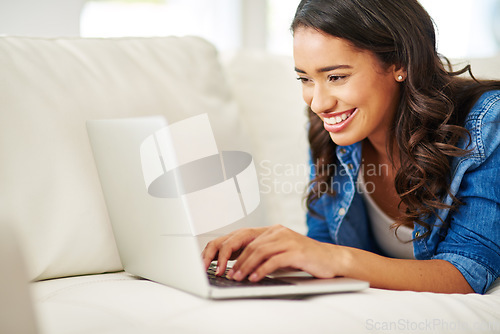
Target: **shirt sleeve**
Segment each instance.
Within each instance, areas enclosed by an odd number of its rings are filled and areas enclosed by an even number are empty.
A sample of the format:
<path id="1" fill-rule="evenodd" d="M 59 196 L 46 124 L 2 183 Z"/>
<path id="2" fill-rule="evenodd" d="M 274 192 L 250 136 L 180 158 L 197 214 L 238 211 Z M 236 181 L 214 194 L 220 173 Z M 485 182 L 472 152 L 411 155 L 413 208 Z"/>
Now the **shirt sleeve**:
<path id="1" fill-rule="evenodd" d="M 307 236 L 318 241 L 323 242 L 334 243 L 330 235 L 326 217 L 325 203 L 324 202 L 326 198 L 324 196 L 312 203 L 311 207 L 316 213 L 311 212 L 307 207 L 306 221 L 308 229 Z M 310 168 L 310 180 L 314 179 L 315 175 L 315 167 L 312 162 L 311 153 L 309 162 Z"/>
<path id="2" fill-rule="evenodd" d="M 308 229 L 307 236 L 318 241 L 323 242 L 334 243 L 330 235 L 328 225 L 326 219 L 324 210 L 322 209 L 323 205 L 321 198 L 313 204 L 314 210 L 320 215 L 315 215 L 308 210 L 307 215 L 307 223 Z"/>
<path id="3" fill-rule="evenodd" d="M 500 123 L 500 98 L 493 111 L 488 113 L 481 121 L 480 132 L 473 134 L 473 138 L 476 142 L 476 150 L 479 150 L 476 159 L 480 159 L 480 163 L 472 165 L 464 174 L 456 197 L 465 204 L 449 214 L 449 227 L 444 240 L 440 242 L 433 258 L 446 260 L 454 265 L 463 275 L 475 292 L 484 293 L 488 288 L 500 275 L 500 148 L 498 134 Z"/>

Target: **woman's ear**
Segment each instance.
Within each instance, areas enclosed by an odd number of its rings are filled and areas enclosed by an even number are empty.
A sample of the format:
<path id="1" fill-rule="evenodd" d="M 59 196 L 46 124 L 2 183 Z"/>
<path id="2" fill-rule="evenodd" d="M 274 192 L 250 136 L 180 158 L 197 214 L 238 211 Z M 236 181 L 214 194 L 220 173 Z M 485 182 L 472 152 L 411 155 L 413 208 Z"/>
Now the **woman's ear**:
<path id="1" fill-rule="evenodd" d="M 394 69 L 394 72 L 393 70 L 395 80 L 399 82 L 403 82 L 407 77 L 407 70 L 401 67 L 398 69 Z"/>

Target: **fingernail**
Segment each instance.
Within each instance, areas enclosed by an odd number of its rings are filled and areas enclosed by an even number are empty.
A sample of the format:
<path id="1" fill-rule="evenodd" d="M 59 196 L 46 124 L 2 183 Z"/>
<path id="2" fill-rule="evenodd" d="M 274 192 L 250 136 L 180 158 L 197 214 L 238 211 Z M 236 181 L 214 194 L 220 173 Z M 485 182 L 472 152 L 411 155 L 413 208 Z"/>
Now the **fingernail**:
<path id="1" fill-rule="evenodd" d="M 238 280 L 238 281 L 242 279 L 243 277 L 243 276 L 242 272 L 238 270 L 234 276 L 233 278 L 236 280 Z"/>
<path id="2" fill-rule="evenodd" d="M 229 279 L 232 279 L 234 274 L 234 273 L 233 269 L 231 269 L 226 273 L 226 277 Z"/>
<path id="3" fill-rule="evenodd" d="M 252 281 L 256 281 L 258 277 L 257 273 L 253 273 L 249 276 L 249 280 Z"/>
<path id="4" fill-rule="evenodd" d="M 220 274 L 220 267 L 218 266 L 217 265 L 215 274 L 218 275 Z"/>

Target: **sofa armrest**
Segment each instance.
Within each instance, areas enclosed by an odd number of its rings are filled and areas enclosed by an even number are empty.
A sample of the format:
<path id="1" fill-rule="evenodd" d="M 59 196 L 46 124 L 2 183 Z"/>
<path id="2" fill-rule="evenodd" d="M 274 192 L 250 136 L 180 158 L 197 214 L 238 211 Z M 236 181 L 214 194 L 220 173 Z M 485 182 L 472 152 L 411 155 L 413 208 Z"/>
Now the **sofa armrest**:
<path id="1" fill-rule="evenodd" d="M 5 223 L 0 223 L 0 268 L 2 268 L 2 273 L 0 276 L 0 333 L 24 333 L 28 334 L 37 333 L 37 329 L 31 295 L 30 294 L 26 269 L 20 246 L 18 242 L 14 231 L 12 227 Z"/>

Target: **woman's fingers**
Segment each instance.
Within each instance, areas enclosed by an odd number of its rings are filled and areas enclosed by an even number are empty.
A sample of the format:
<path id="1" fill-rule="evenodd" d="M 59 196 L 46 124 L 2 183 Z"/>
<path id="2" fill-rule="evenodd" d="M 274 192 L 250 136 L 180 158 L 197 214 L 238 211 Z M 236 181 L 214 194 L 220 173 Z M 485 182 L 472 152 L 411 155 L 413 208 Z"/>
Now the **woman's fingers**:
<path id="1" fill-rule="evenodd" d="M 253 282 L 256 282 L 262 279 L 267 275 L 281 268 L 289 267 L 293 268 L 294 259 L 295 255 L 290 252 L 281 253 L 274 256 L 270 258 L 264 262 L 259 266 L 249 275 L 248 279 Z"/>
<path id="2" fill-rule="evenodd" d="M 282 226 L 278 225 L 265 228 L 242 229 L 225 236 L 216 239 L 208 243 L 202 254 L 204 263 L 207 268 L 213 260 L 217 257 L 217 276 L 225 273 L 228 260 L 233 259 L 238 255 L 237 260 L 232 269 L 228 271 L 227 277 L 240 281 L 247 277 L 253 281 L 257 281 L 276 270 L 280 268 L 290 267 L 303 270 L 317 277 L 333 277 L 336 271 L 333 259 L 336 258 L 334 245 L 326 245 L 316 241 Z"/>
<path id="3" fill-rule="evenodd" d="M 202 253 L 202 257 L 204 264 L 207 270 L 212 260 L 213 261 L 217 256 L 217 269 L 216 274 L 221 275 L 225 272 L 228 260 L 233 259 L 238 255 L 243 248 L 244 248 L 259 235 L 264 232 L 266 228 L 255 228 L 253 229 L 242 229 L 211 241 L 206 246 Z"/>
<path id="4" fill-rule="evenodd" d="M 216 275 L 222 275 L 226 270 L 228 260 L 233 259 L 237 252 L 239 252 L 248 242 L 248 235 L 235 235 L 237 236 L 232 236 L 223 241 L 220 245 L 219 252 L 218 250 L 217 266 Z"/>
<path id="5" fill-rule="evenodd" d="M 219 250 L 220 244 L 221 244 L 223 239 L 227 238 L 227 236 L 224 236 L 211 241 L 207 244 L 202 252 L 202 259 L 205 265 L 205 269 L 206 271 L 217 254 Z"/>
<path id="6" fill-rule="evenodd" d="M 250 246 L 252 245 L 247 246 L 238 259 L 235 265 L 228 273 L 228 278 L 240 281 L 246 277 L 265 260 L 281 252 L 283 248 L 282 246 L 275 243 L 269 244 L 269 243 L 264 246 L 254 248 Z M 241 256 L 247 255 L 242 260 Z"/>
<path id="7" fill-rule="evenodd" d="M 336 274 L 335 258 L 337 258 L 335 245 L 329 245 L 316 241 L 282 226 L 275 226 L 270 228 L 250 243 L 246 247 L 238 258 L 232 270 L 228 271 L 228 277 L 240 281 L 248 276 L 249 280 L 256 281 L 278 269 L 290 267 L 296 269 L 303 270 L 316 277 L 325 278 L 330 277 L 334 277 Z"/>
<path id="8" fill-rule="evenodd" d="M 290 232 L 293 232 L 281 226 L 273 226 L 250 243 L 247 246 L 242 252 L 234 266 L 228 273 L 228 277 L 235 280 L 240 281 L 255 270 L 262 263 L 272 257 L 280 253 L 285 252 L 292 248 L 291 241 L 293 242 L 289 236 Z"/>

